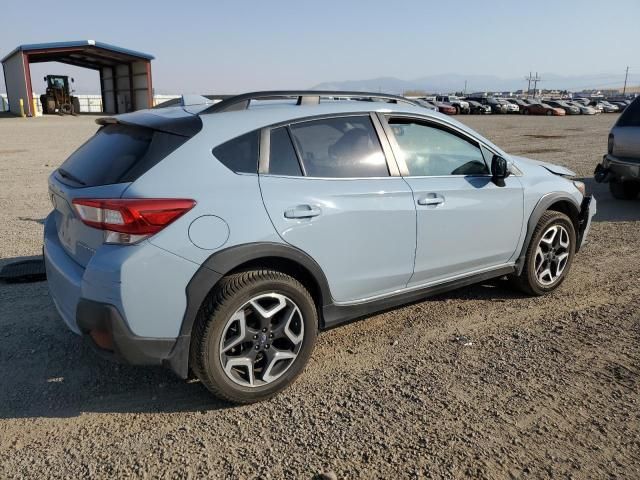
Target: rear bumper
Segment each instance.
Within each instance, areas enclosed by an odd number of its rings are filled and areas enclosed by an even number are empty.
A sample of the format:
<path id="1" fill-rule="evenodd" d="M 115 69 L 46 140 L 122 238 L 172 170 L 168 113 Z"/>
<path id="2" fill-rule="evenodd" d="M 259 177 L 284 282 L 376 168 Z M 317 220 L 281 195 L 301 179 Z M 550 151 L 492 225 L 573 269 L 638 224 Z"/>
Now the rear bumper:
<path id="1" fill-rule="evenodd" d="M 93 347 L 104 357 L 133 365 L 149 365 L 166 366 L 178 373 L 177 369 L 173 367 L 172 359 L 180 348 L 189 347 L 189 337 L 175 339 L 140 337 L 133 334 L 129 329 L 117 308 L 108 304 L 80 298 L 75 317 L 80 333 L 88 336 Z M 106 348 L 99 346 L 93 339 L 96 334 L 106 339 L 110 345 Z"/>
<path id="2" fill-rule="evenodd" d="M 80 299 L 82 279 L 85 270 L 67 255 L 57 238 L 55 224 L 50 215 L 45 222 L 45 233 L 43 251 L 48 287 L 56 309 L 69 329 L 77 334 L 81 334 L 75 319 L 76 313 L 76 307 Z"/>
<path id="3" fill-rule="evenodd" d="M 640 181 L 640 159 L 621 158 L 608 154 L 603 156 L 603 162 L 597 165 L 594 173 L 594 177 L 597 182 L 607 182 L 612 180 L 617 181 Z"/>
<path id="4" fill-rule="evenodd" d="M 69 256 L 60 242 L 53 219 L 50 215 L 46 220 L 43 250 L 49 290 L 56 308 L 68 328 L 76 334 L 90 337 L 91 343 L 105 357 L 135 365 L 165 365 L 184 378 L 187 372 L 185 349 L 188 353 L 189 337 L 181 336 L 180 329 L 186 307 L 185 286 L 193 275 L 191 263 L 151 245 L 146 248 L 110 250 L 101 258 L 97 253 L 85 269 Z M 96 342 L 96 335 L 105 341 L 100 349 Z M 179 279 L 177 287 L 170 282 Z M 157 265 L 160 270 L 154 270 L 152 265 Z"/>

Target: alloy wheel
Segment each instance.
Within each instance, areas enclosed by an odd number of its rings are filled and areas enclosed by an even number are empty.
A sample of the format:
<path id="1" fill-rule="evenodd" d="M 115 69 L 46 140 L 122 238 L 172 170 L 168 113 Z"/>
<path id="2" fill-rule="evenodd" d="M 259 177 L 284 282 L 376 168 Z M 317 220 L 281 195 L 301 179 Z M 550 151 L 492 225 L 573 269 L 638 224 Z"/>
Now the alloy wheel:
<path id="1" fill-rule="evenodd" d="M 237 384 L 247 387 L 259 387 L 272 383 L 283 375 L 293 364 L 301 349 L 304 337 L 304 324 L 300 308 L 288 297 L 278 293 L 268 293 L 255 296 L 239 308 L 229 319 L 224 327 L 219 346 L 221 365 L 228 378 Z"/>
<path id="2" fill-rule="evenodd" d="M 534 266 L 536 278 L 541 285 L 546 286 L 551 285 L 560 279 L 564 271 L 568 261 L 570 252 L 570 237 L 568 231 L 561 225 L 556 224 L 551 226 L 545 231 L 540 240 L 536 250 Z"/>

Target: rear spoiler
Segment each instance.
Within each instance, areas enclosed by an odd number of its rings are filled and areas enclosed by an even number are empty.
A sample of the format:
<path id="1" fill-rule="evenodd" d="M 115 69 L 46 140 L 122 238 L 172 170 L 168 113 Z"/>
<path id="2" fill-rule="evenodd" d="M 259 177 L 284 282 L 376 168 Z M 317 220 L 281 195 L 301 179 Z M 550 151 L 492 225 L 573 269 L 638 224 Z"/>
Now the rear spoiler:
<path id="1" fill-rule="evenodd" d="M 95 120 L 96 124 L 103 126 L 115 124 L 129 125 L 143 127 L 176 135 L 187 137 L 192 137 L 198 133 L 202 128 L 202 121 L 198 115 L 186 114 L 176 117 L 170 117 L 157 114 L 150 110 L 127 113 L 110 117 L 100 117 Z"/>

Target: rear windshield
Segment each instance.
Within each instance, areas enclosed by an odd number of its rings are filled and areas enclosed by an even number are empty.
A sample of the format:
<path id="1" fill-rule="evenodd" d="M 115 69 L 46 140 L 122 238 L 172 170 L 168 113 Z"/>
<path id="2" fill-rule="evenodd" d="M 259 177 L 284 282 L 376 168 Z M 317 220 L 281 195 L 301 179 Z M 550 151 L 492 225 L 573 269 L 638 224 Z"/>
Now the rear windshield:
<path id="1" fill-rule="evenodd" d="M 162 132 L 148 128 L 136 126 L 116 124 L 111 124 L 101 128 L 97 133 L 73 153 L 60 167 L 59 172 L 62 177 L 81 186 L 94 186 L 128 182 L 133 182 L 188 140 L 188 137 Z"/>
<path id="2" fill-rule="evenodd" d="M 631 126 L 636 127 L 640 127 L 640 98 L 638 98 L 630 104 L 624 111 L 617 122 L 617 126 L 624 127 Z"/>

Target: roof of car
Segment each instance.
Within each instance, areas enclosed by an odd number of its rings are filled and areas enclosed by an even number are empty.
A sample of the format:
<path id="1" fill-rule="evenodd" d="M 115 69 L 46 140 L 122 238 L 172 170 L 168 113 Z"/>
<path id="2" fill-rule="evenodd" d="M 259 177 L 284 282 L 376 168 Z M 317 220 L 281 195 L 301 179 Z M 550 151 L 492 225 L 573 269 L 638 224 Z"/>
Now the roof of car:
<path id="1" fill-rule="evenodd" d="M 465 125 L 449 116 L 411 103 L 391 103 L 387 101 L 349 100 L 323 100 L 318 103 L 297 104 L 295 100 L 279 100 L 253 101 L 244 109 L 206 113 L 212 106 L 212 102 L 196 104 L 168 106 L 164 108 L 137 111 L 112 117 L 106 117 L 95 120 L 102 125 L 115 122 L 147 125 L 153 127 L 164 120 L 176 125 L 180 124 L 180 129 L 184 130 L 185 126 L 191 127 L 192 119 L 199 117 L 202 123 L 202 129 L 207 131 L 207 135 L 211 140 L 235 138 L 249 132 L 269 126 L 308 119 L 315 117 L 339 114 L 367 114 L 371 112 L 390 113 L 399 113 L 433 118 L 450 125 L 477 138 L 501 154 L 501 149 Z M 189 134 L 189 132 L 176 132 L 180 134 Z"/>
<path id="2" fill-rule="evenodd" d="M 447 115 L 416 105 L 379 102 L 341 100 L 337 101 L 322 102 L 315 105 L 299 105 L 289 104 L 255 105 L 246 110 L 226 112 L 209 115 L 200 115 L 205 129 L 211 129 L 227 138 L 233 138 L 248 132 L 268 126 L 309 119 L 319 116 L 362 113 L 367 114 L 371 112 L 408 114 L 437 119 L 442 123 L 448 124 L 478 139 L 499 153 L 505 154 L 500 148 L 464 124 Z"/>
<path id="3" fill-rule="evenodd" d="M 240 121 L 247 129 L 251 124 L 256 128 L 283 122 L 294 121 L 311 117 L 335 114 L 347 114 L 377 112 L 385 113 L 390 112 L 405 113 L 431 116 L 449 121 L 450 117 L 422 107 L 408 104 L 399 104 L 379 102 L 341 100 L 324 102 L 314 105 L 297 105 L 290 103 L 276 101 L 253 104 L 246 110 L 224 112 L 208 115 L 200 115 L 204 123 L 210 122 L 214 123 Z"/>

